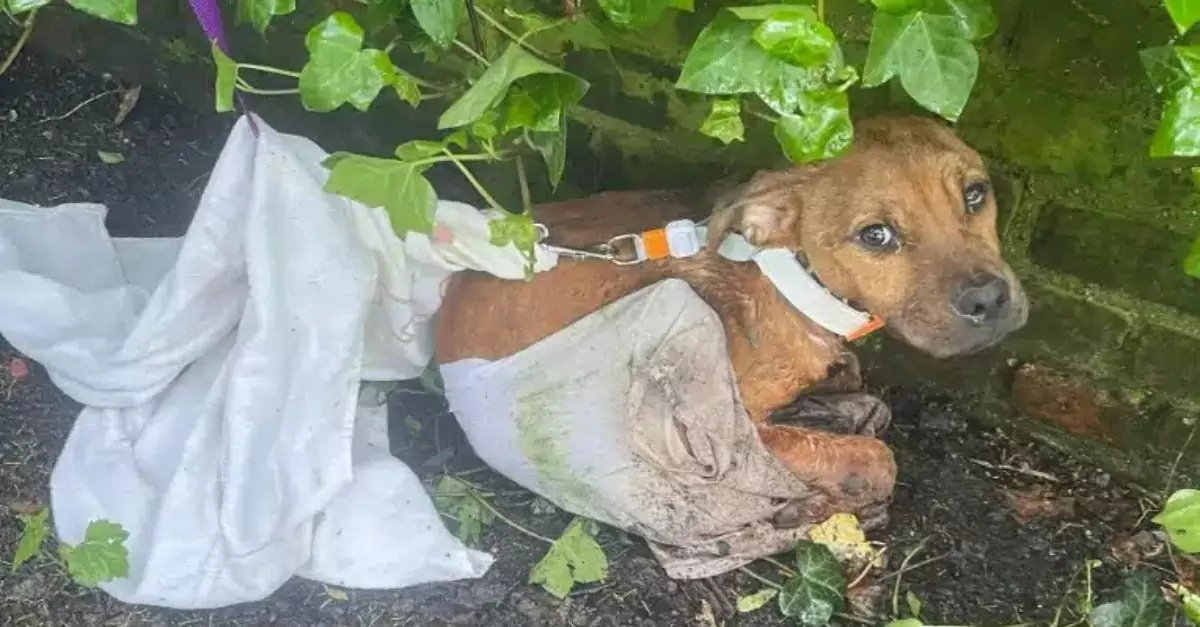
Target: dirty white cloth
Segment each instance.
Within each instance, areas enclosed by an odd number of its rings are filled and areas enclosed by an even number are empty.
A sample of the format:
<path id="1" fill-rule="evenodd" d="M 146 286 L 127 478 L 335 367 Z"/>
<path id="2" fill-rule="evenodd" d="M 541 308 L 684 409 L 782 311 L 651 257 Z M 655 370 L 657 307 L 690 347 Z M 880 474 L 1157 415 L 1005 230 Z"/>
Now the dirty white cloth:
<path id="1" fill-rule="evenodd" d="M 78 542 L 93 519 L 110 519 L 129 530 L 130 575 L 103 587 L 121 601 L 179 608 L 212 608 L 264 598 L 294 575 L 350 587 L 387 588 L 481 576 L 493 557 L 467 548 L 448 533 L 414 473 L 388 453 L 385 409 L 375 402 L 359 408 L 360 381 L 416 378 L 431 360 L 431 317 L 440 304 L 443 280 L 454 271 L 470 267 L 515 280 L 524 277 L 525 259 L 514 247 L 497 248 L 488 243 L 487 215 L 461 203 L 439 202 L 436 221 L 454 233 L 452 243 L 413 235 L 402 241 L 393 234 L 385 213 L 324 192 L 326 153 L 307 139 L 276 133 L 259 118 L 257 138 L 244 117 L 229 136 L 185 237 L 176 239 L 115 239 L 104 228 L 105 207 L 80 203 L 46 208 L 0 200 L 0 332 L 14 347 L 44 365 L 57 385 L 84 407 L 54 468 L 51 483 L 53 521 L 62 541 Z M 553 255 L 539 255 L 538 271 L 554 267 Z"/>
<path id="2" fill-rule="evenodd" d="M 627 296 L 509 358 L 496 361 L 465 359 L 440 366 L 447 398 L 477 455 L 496 470 L 567 510 L 644 536 L 670 576 L 680 578 L 708 577 L 789 548 L 807 535 L 808 527 L 777 529 L 770 520 L 790 500 L 813 496 L 809 489 L 763 446 L 741 402 L 718 315 L 684 282 L 670 278 Z"/>

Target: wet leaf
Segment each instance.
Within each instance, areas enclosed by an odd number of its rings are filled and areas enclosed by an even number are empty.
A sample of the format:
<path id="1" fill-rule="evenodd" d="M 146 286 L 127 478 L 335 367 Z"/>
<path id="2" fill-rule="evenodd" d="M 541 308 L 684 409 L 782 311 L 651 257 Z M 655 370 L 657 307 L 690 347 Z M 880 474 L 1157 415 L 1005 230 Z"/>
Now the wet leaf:
<path id="1" fill-rule="evenodd" d="M 274 17 L 291 14 L 296 9 L 295 0 L 238 0 L 236 13 L 238 24 L 251 24 L 260 35 L 265 35 L 265 31 Z"/>
<path id="2" fill-rule="evenodd" d="M 1180 34 L 1186 33 L 1197 21 L 1200 21 L 1200 0 L 1164 0 L 1164 4 L 1171 18 Z"/>
<path id="3" fill-rule="evenodd" d="M 484 530 L 494 522 L 495 516 L 493 512 L 482 505 L 479 499 L 483 498 L 470 486 L 457 478 L 447 475 L 440 479 L 435 490 L 435 505 L 439 511 L 456 521 L 457 525 L 455 535 L 465 543 L 472 546 L 479 546 Z"/>
<path id="4" fill-rule="evenodd" d="M 892 13 L 905 13 L 919 8 L 925 4 L 927 0 L 872 0 L 873 4 L 880 10 Z"/>
<path id="5" fill-rule="evenodd" d="M 104 519 L 91 522 L 85 531 L 83 541 L 74 546 L 61 545 L 59 551 L 67 565 L 69 573 L 76 582 L 86 587 L 95 587 L 102 583 L 127 576 L 129 568 L 128 551 L 124 543 L 129 534 L 118 524 Z"/>
<path id="6" fill-rule="evenodd" d="M 439 155 L 443 153 L 444 145 L 442 142 L 425 140 L 413 140 L 398 146 L 395 151 L 396 158 L 402 161 L 416 161 Z"/>
<path id="7" fill-rule="evenodd" d="M 376 34 L 391 24 L 402 15 L 408 4 L 407 0 L 367 0 L 363 18 L 364 24 L 368 32 Z"/>
<path id="8" fill-rule="evenodd" d="M 1194 625 L 1200 626 L 1200 595 L 1196 594 L 1179 584 L 1174 584 L 1172 588 L 1177 595 L 1179 595 L 1184 614 L 1187 618 Z"/>
<path id="9" fill-rule="evenodd" d="M 755 593 L 739 597 L 737 601 L 737 611 L 743 613 L 753 612 L 761 608 L 778 594 L 778 589 L 768 587 L 762 589 Z"/>
<path id="10" fill-rule="evenodd" d="M 117 165 L 125 162 L 125 156 L 118 152 L 104 151 L 97 151 L 97 155 L 101 162 L 107 165 Z"/>
<path id="11" fill-rule="evenodd" d="M 50 4 L 51 0 L 8 0 L 7 5 L 8 12 L 14 15 L 20 15 L 40 8 Z M 0 7 L 5 6 L 0 3 Z"/>
<path id="12" fill-rule="evenodd" d="M 849 148 L 853 140 L 853 129 L 848 110 L 848 99 L 844 93 L 830 92 L 826 94 L 809 98 L 803 107 L 804 115 L 782 115 L 775 126 L 775 137 L 790 160 L 795 163 L 807 163 L 837 156 Z"/>
<path id="13" fill-rule="evenodd" d="M 583 93 L 580 83 L 571 76 L 562 74 L 538 74 L 516 81 L 499 107 L 504 110 L 501 134 L 520 128 L 526 128 L 533 131 L 556 132 L 560 126 L 560 118 L 566 115 L 566 109 L 580 101 Z"/>
<path id="14" fill-rule="evenodd" d="M 1162 118 L 1152 140 L 1150 154 L 1155 157 L 1186 156 L 1200 156 L 1200 89 L 1190 83 L 1172 94 L 1164 107 Z"/>
<path id="15" fill-rule="evenodd" d="M 1118 600 L 1094 607 L 1089 617 L 1093 627 L 1157 627 L 1162 624 L 1169 608 L 1160 591 L 1158 581 L 1146 571 L 1137 571 L 1124 580 L 1122 597 Z"/>
<path id="16" fill-rule="evenodd" d="M 27 360 L 23 358 L 14 356 L 9 359 L 6 364 L 6 370 L 9 376 L 15 380 L 20 380 L 29 375 L 29 365 Z"/>
<path id="17" fill-rule="evenodd" d="M 608 560 L 604 550 L 588 531 L 586 521 L 581 518 L 575 518 L 563 533 L 552 545 L 546 554 L 533 569 L 530 576 L 530 583 L 539 584 L 551 594 L 561 599 L 568 595 L 576 583 L 592 583 L 602 581 L 608 576 Z"/>
<path id="18" fill-rule="evenodd" d="M 76 9 L 102 19 L 130 26 L 136 25 L 138 20 L 137 11 L 137 0 L 67 0 L 68 4 Z"/>
<path id="19" fill-rule="evenodd" d="M 457 36 L 458 29 L 466 15 L 465 10 L 465 3 L 461 0 L 411 0 L 411 7 L 418 23 L 424 32 L 438 45 L 443 48 L 447 48 L 452 45 Z"/>
<path id="20" fill-rule="evenodd" d="M 1153 518 L 1153 522 L 1163 527 L 1167 532 L 1173 544 L 1183 552 L 1191 554 L 1200 553 L 1200 490 L 1190 489 L 1184 489 L 1176 492 L 1169 497 L 1164 506 L 1163 511 Z"/>
<path id="21" fill-rule="evenodd" d="M 560 121 L 560 129 L 556 132 L 530 132 L 526 134 L 527 141 L 542 157 L 546 165 L 549 180 L 553 188 L 556 189 L 562 178 L 565 167 L 567 144 L 567 119 L 564 115 Z"/>
<path id="22" fill-rule="evenodd" d="M 420 105 L 422 95 L 417 80 L 410 74 L 398 68 L 393 67 L 394 72 L 392 75 L 392 86 L 400 99 L 406 102 L 414 108 Z"/>
<path id="23" fill-rule="evenodd" d="M 332 169 L 324 191 L 341 195 L 370 207 L 380 207 L 384 208 L 398 237 L 402 238 L 411 231 L 428 234 L 432 232 L 437 198 L 433 188 L 423 175 L 426 166 L 420 166 L 396 160 L 375 158 L 345 153 L 335 153 L 324 164 Z"/>
<path id="24" fill-rule="evenodd" d="M 825 68 L 804 68 L 795 66 L 773 57 L 754 41 L 757 23 L 741 19 L 731 11 L 723 11 L 700 34 L 689 52 L 676 85 L 680 89 L 712 95 L 726 95 L 746 93 L 756 94 L 775 111 L 784 115 L 796 113 L 805 93 L 824 88 Z"/>
<path id="25" fill-rule="evenodd" d="M 864 87 L 874 87 L 898 75 L 903 87 L 920 105 L 952 121 L 957 120 L 970 96 L 978 71 L 978 55 L 971 41 L 983 38 L 995 31 L 997 20 L 987 0 L 927 0 L 921 7 L 902 14 L 880 11 L 876 12 L 864 73 Z"/>
<path id="26" fill-rule="evenodd" d="M 700 130 L 703 134 L 713 137 L 727 144 L 733 141 L 744 141 L 744 126 L 741 116 L 741 110 L 740 99 L 717 99 L 713 101 L 710 113 L 701 125 Z"/>
<path id="27" fill-rule="evenodd" d="M 796 618 L 800 624 L 809 627 L 821 627 L 828 624 L 833 615 L 843 607 L 846 583 L 843 569 L 831 551 L 824 545 L 803 541 L 796 549 L 797 575 L 784 585 L 779 596 L 780 609 L 785 616 Z"/>
<path id="28" fill-rule="evenodd" d="M 325 112 L 334 110 L 348 102 L 359 111 L 366 111 L 384 86 L 393 84 L 396 80 L 396 69 L 383 51 L 362 48 L 364 33 L 361 27 L 347 12 L 335 12 L 324 21 L 311 29 L 305 39 L 310 58 L 301 71 L 299 81 L 302 104 L 310 111 Z"/>
<path id="29" fill-rule="evenodd" d="M 1154 87 L 1157 93 L 1171 93 L 1186 85 L 1189 81 L 1188 74 L 1184 71 L 1176 54 L 1176 49 L 1168 45 L 1139 50 L 1139 57 L 1149 80 Z"/>
<path id="30" fill-rule="evenodd" d="M 445 111 L 440 118 L 438 128 L 443 129 L 464 126 L 477 120 L 500 102 L 514 82 L 530 76 L 545 74 L 569 76 L 576 84 L 574 90 L 581 98 L 588 88 L 587 82 L 533 56 L 515 43 L 511 43 L 471 88 Z"/>
<path id="31" fill-rule="evenodd" d="M 215 99 L 215 110 L 220 113 L 234 111 L 234 95 L 236 87 L 238 67 L 236 63 L 226 55 L 214 41 L 211 45 L 212 54 L 216 68 L 216 73 L 214 89 Z"/>
<path id="32" fill-rule="evenodd" d="M 802 66 L 822 66 L 831 59 L 837 44 L 835 36 L 828 26 L 819 21 L 814 12 L 792 12 L 770 17 L 760 23 L 753 33 L 753 39 L 772 56 L 792 64 Z"/>
<path id="33" fill-rule="evenodd" d="M 41 508 L 38 512 L 31 514 L 20 514 L 19 518 L 22 524 L 22 530 L 12 561 L 12 570 L 16 571 L 19 567 L 38 554 L 49 533 L 48 518 L 49 508 Z"/>
<path id="34" fill-rule="evenodd" d="M 623 28 L 643 28 L 651 26 L 661 20 L 667 8 L 672 4 L 671 0 L 598 0 L 598 3 L 608 18 L 613 24 Z"/>

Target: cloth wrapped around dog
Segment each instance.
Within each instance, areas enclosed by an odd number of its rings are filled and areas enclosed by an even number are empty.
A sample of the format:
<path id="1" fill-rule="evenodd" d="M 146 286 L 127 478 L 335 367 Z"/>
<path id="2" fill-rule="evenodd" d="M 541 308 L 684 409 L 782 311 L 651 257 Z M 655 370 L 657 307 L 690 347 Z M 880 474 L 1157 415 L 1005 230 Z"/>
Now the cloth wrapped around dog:
<path id="1" fill-rule="evenodd" d="M 515 355 L 495 362 L 469 358 L 441 366 L 448 402 L 476 453 L 494 469 L 567 510 L 643 535 L 670 576 L 680 578 L 708 577 L 791 547 L 809 528 L 776 529 L 770 519 L 791 500 L 811 496 L 808 488 L 763 446 L 740 401 L 720 321 L 715 312 L 682 280 L 669 279 L 630 294 Z"/>

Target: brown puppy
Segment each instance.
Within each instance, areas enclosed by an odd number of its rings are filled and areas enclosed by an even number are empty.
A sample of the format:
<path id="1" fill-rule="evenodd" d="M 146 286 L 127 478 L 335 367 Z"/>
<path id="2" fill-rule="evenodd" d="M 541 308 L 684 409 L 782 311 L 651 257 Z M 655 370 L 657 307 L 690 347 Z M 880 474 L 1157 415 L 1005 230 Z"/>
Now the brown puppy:
<path id="1" fill-rule="evenodd" d="M 694 257 L 621 267 L 602 261 L 561 260 L 557 268 L 525 283 L 499 280 L 480 273 L 463 273 L 452 279 L 440 312 L 435 350 L 440 364 L 471 357 L 493 360 L 513 355 L 617 299 L 667 277 L 683 279 L 721 316 L 743 403 L 768 449 L 825 497 L 804 505 L 802 516 L 816 522 L 835 512 L 871 513 L 890 498 L 897 470 L 890 450 L 870 432 L 845 434 L 771 423 L 770 416 L 847 362 L 841 339 L 807 319 L 782 298 L 754 264 L 731 262 L 714 251 L 728 232 L 741 232 L 753 245 L 793 249 L 831 291 L 884 320 L 890 332 L 916 347 L 941 358 L 984 349 L 1025 324 L 1028 304 L 1016 277 L 1003 259 L 995 227 L 996 207 L 982 159 L 943 125 L 921 118 L 890 118 L 858 123 L 855 144 L 845 156 L 822 163 L 759 173 L 747 184 L 720 195 L 711 214 L 709 249 Z M 687 195 L 677 192 L 619 192 L 537 207 L 535 218 L 548 227 L 552 243 L 575 247 L 593 246 L 617 235 L 657 228 L 676 218 L 706 218 Z"/>

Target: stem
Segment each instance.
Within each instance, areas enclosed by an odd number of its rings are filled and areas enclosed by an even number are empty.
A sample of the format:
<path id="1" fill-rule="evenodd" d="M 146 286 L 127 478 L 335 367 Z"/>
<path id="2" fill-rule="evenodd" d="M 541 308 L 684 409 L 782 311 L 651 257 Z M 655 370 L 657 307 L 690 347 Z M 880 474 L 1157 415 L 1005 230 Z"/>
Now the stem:
<path id="1" fill-rule="evenodd" d="M 553 58 L 543 51 L 525 42 L 526 38 L 539 31 L 531 31 L 519 36 L 508 28 L 502 23 L 485 11 L 477 7 L 474 11 L 482 17 L 501 33 L 522 47 L 545 60 L 549 60 Z"/>
<path id="2" fill-rule="evenodd" d="M 247 84 L 242 83 L 238 85 L 238 89 L 243 92 L 255 95 L 268 96 L 292 95 L 300 93 L 299 88 L 281 89 L 261 89 L 255 88 Z"/>
<path id="3" fill-rule="evenodd" d="M 411 162 L 415 165 L 420 165 L 440 163 L 450 161 L 470 162 L 471 161 L 484 161 L 497 160 L 500 155 L 481 154 L 464 154 L 460 155 L 450 154 L 446 156 L 436 156 Z"/>
<path id="4" fill-rule="evenodd" d="M 739 567 L 740 571 L 745 573 L 767 586 L 777 589 L 782 589 L 781 585 L 764 577 L 759 575 L 748 568 L 749 567 Z"/>
<path id="5" fill-rule="evenodd" d="M 31 36 L 34 26 L 37 13 L 35 8 L 26 18 L 22 32 L 18 40 L 0 65 L 0 75 L 3 75 L 11 66 Z"/>
<path id="6" fill-rule="evenodd" d="M 273 67 L 253 64 L 239 63 L 237 65 L 239 71 L 245 69 L 284 76 L 298 79 L 301 73 Z"/>
<path id="7" fill-rule="evenodd" d="M 522 201 L 523 211 L 525 215 L 532 215 L 532 206 L 526 173 L 521 156 L 518 154 L 515 160 L 517 169 Z"/>
<path id="8" fill-rule="evenodd" d="M 775 566 L 785 575 L 789 577 L 793 577 L 797 574 L 795 571 L 784 564 L 770 557 L 765 557 L 761 559 Z"/>
<path id="9" fill-rule="evenodd" d="M 467 167 L 462 164 L 460 158 L 454 155 L 444 148 L 443 151 L 450 159 L 449 160 L 461 171 L 468 181 L 485 200 L 489 205 L 495 209 L 503 211 L 504 209 L 480 183 Z"/>
<path id="10" fill-rule="evenodd" d="M 821 22 L 825 22 L 825 0 L 817 0 L 817 12 L 818 18 Z"/>
<path id="11" fill-rule="evenodd" d="M 555 541 L 532 531 L 518 524 L 502 514 L 489 503 L 473 491 L 471 491 L 471 495 L 479 504 L 492 513 L 495 517 L 516 530 L 530 537 L 552 545 Z"/>
<path id="12" fill-rule="evenodd" d="M 745 110 L 748 114 L 766 121 L 772 123 L 776 123 L 779 121 L 778 117 L 760 112 L 754 109 L 747 107 Z"/>
<path id="13" fill-rule="evenodd" d="M 484 57 L 469 46 L 456 39 L 454 42 L 455 46 L 467 53 L 486 67 L 490 67 L 490 62 Z"/>

